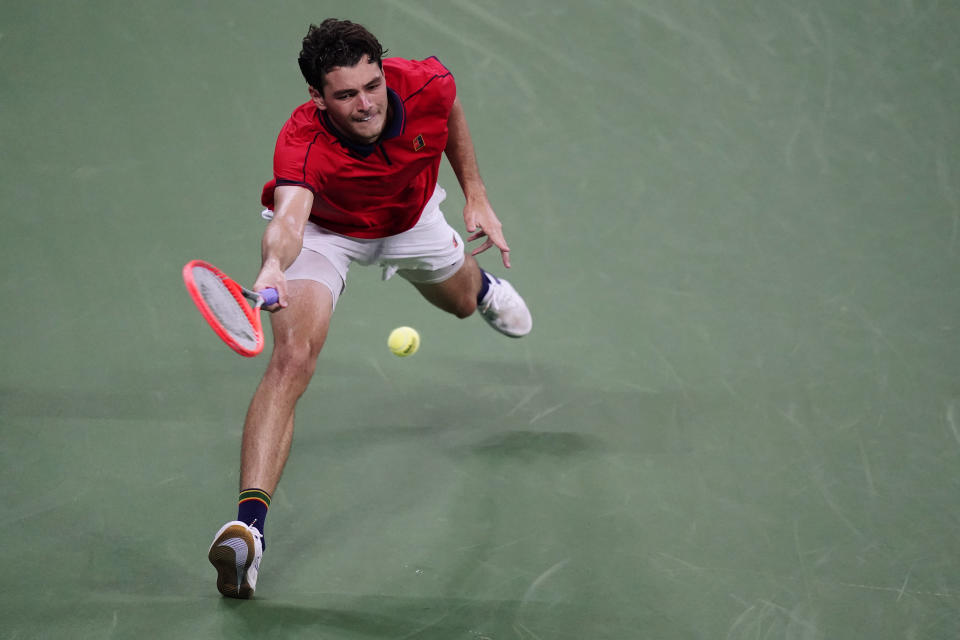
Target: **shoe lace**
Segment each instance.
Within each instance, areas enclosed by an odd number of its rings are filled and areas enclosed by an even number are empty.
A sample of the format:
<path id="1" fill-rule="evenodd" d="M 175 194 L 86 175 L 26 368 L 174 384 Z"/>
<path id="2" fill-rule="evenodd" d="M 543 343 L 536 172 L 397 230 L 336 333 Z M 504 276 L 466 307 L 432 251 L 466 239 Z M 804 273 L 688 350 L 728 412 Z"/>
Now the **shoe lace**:
<path id="1" fill-rule="evenodd" d="M 263 537 L 258 528 L 255 527 L 256 519 L 251 523 L 247 525 L 249 532 L 257 539 L 262 541 Z"/>
<path id="2" fill-rule="evenodd" d="M 496 283 L 491 282 L 489 292 L 486 301 L 482 303 L 480 309 L 481 313 L 487 313 L 492 309 L 496 312 L 500 309 L 503 298 L 506 292 L 506 288 Z"/>

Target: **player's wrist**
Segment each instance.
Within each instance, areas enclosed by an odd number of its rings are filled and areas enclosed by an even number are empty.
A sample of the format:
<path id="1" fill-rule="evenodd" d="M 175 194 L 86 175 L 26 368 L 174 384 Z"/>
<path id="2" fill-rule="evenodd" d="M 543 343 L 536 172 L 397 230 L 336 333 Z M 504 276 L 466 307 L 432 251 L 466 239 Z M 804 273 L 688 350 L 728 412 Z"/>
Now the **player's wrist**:
<path id="1" fill-rule="evenodd" d="M 281 264 L 279 257 L 273 256 L 269 256 L 262 259 L 261 273 L 265 272 L 276 271 L 282 271 Z"/>
<path id="2" fill-rule="evenodd" d="M 465 193 L 465 201 L 468 206 L 472 206 L 489 205 L 489 200 L 485 188 L 482 187 Z"/>

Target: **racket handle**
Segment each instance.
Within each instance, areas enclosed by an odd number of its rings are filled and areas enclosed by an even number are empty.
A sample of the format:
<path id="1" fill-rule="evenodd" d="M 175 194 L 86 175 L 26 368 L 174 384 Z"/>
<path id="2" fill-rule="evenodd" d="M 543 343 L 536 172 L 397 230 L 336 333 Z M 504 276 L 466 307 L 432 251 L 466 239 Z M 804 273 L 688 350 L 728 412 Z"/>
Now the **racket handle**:
<path id="1" fill-rule="evenodd" d="M 278 303 L 279 297 L 277 290 L 274 288 L 267 288 L 257 292 L 264 300 L 264 305 L 262 306 L 268 307 Z"/>

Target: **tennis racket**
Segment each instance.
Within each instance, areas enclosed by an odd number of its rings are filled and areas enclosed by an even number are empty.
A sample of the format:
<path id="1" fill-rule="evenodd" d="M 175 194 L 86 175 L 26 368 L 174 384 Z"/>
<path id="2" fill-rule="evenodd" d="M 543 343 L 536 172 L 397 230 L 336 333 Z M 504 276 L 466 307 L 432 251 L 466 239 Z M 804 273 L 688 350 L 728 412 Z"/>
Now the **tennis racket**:
<path id="1" fill-rule="evenodd" d="M 236 352 L 247 357 L 257 356 L 264 347 L 264 336 L 259 313 L 262 306 L 269 306 L 278 303 L 278 293 L 273 287 L 256 292 L 244 288 L 210 263 L 200 260 L 193 260 L 183 267 L 182 274 L 187 290 L 200 312 L 217 335 Z"/>

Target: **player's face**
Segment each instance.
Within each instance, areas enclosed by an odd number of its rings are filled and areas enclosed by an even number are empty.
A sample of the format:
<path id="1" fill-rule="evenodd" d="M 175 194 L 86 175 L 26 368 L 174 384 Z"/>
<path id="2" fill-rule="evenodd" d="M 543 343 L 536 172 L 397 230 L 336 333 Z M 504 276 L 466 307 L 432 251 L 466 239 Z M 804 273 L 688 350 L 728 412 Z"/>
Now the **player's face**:
<path id="1" fill-rule="evenodd" d="M 379 138 L 385 126 L 388 113 L 387 87 L 380 65 L 370 62 L 368 56 L 364 55 L 356 66 L 348 67 L 335 67 L 325 75 L 325 81 L 322 95 L 311 87 L 310 94 L 319 109 L 326 111 L 336 128 L 345 136 L 352 141 L 363 144 L 371 144 Z"/>

